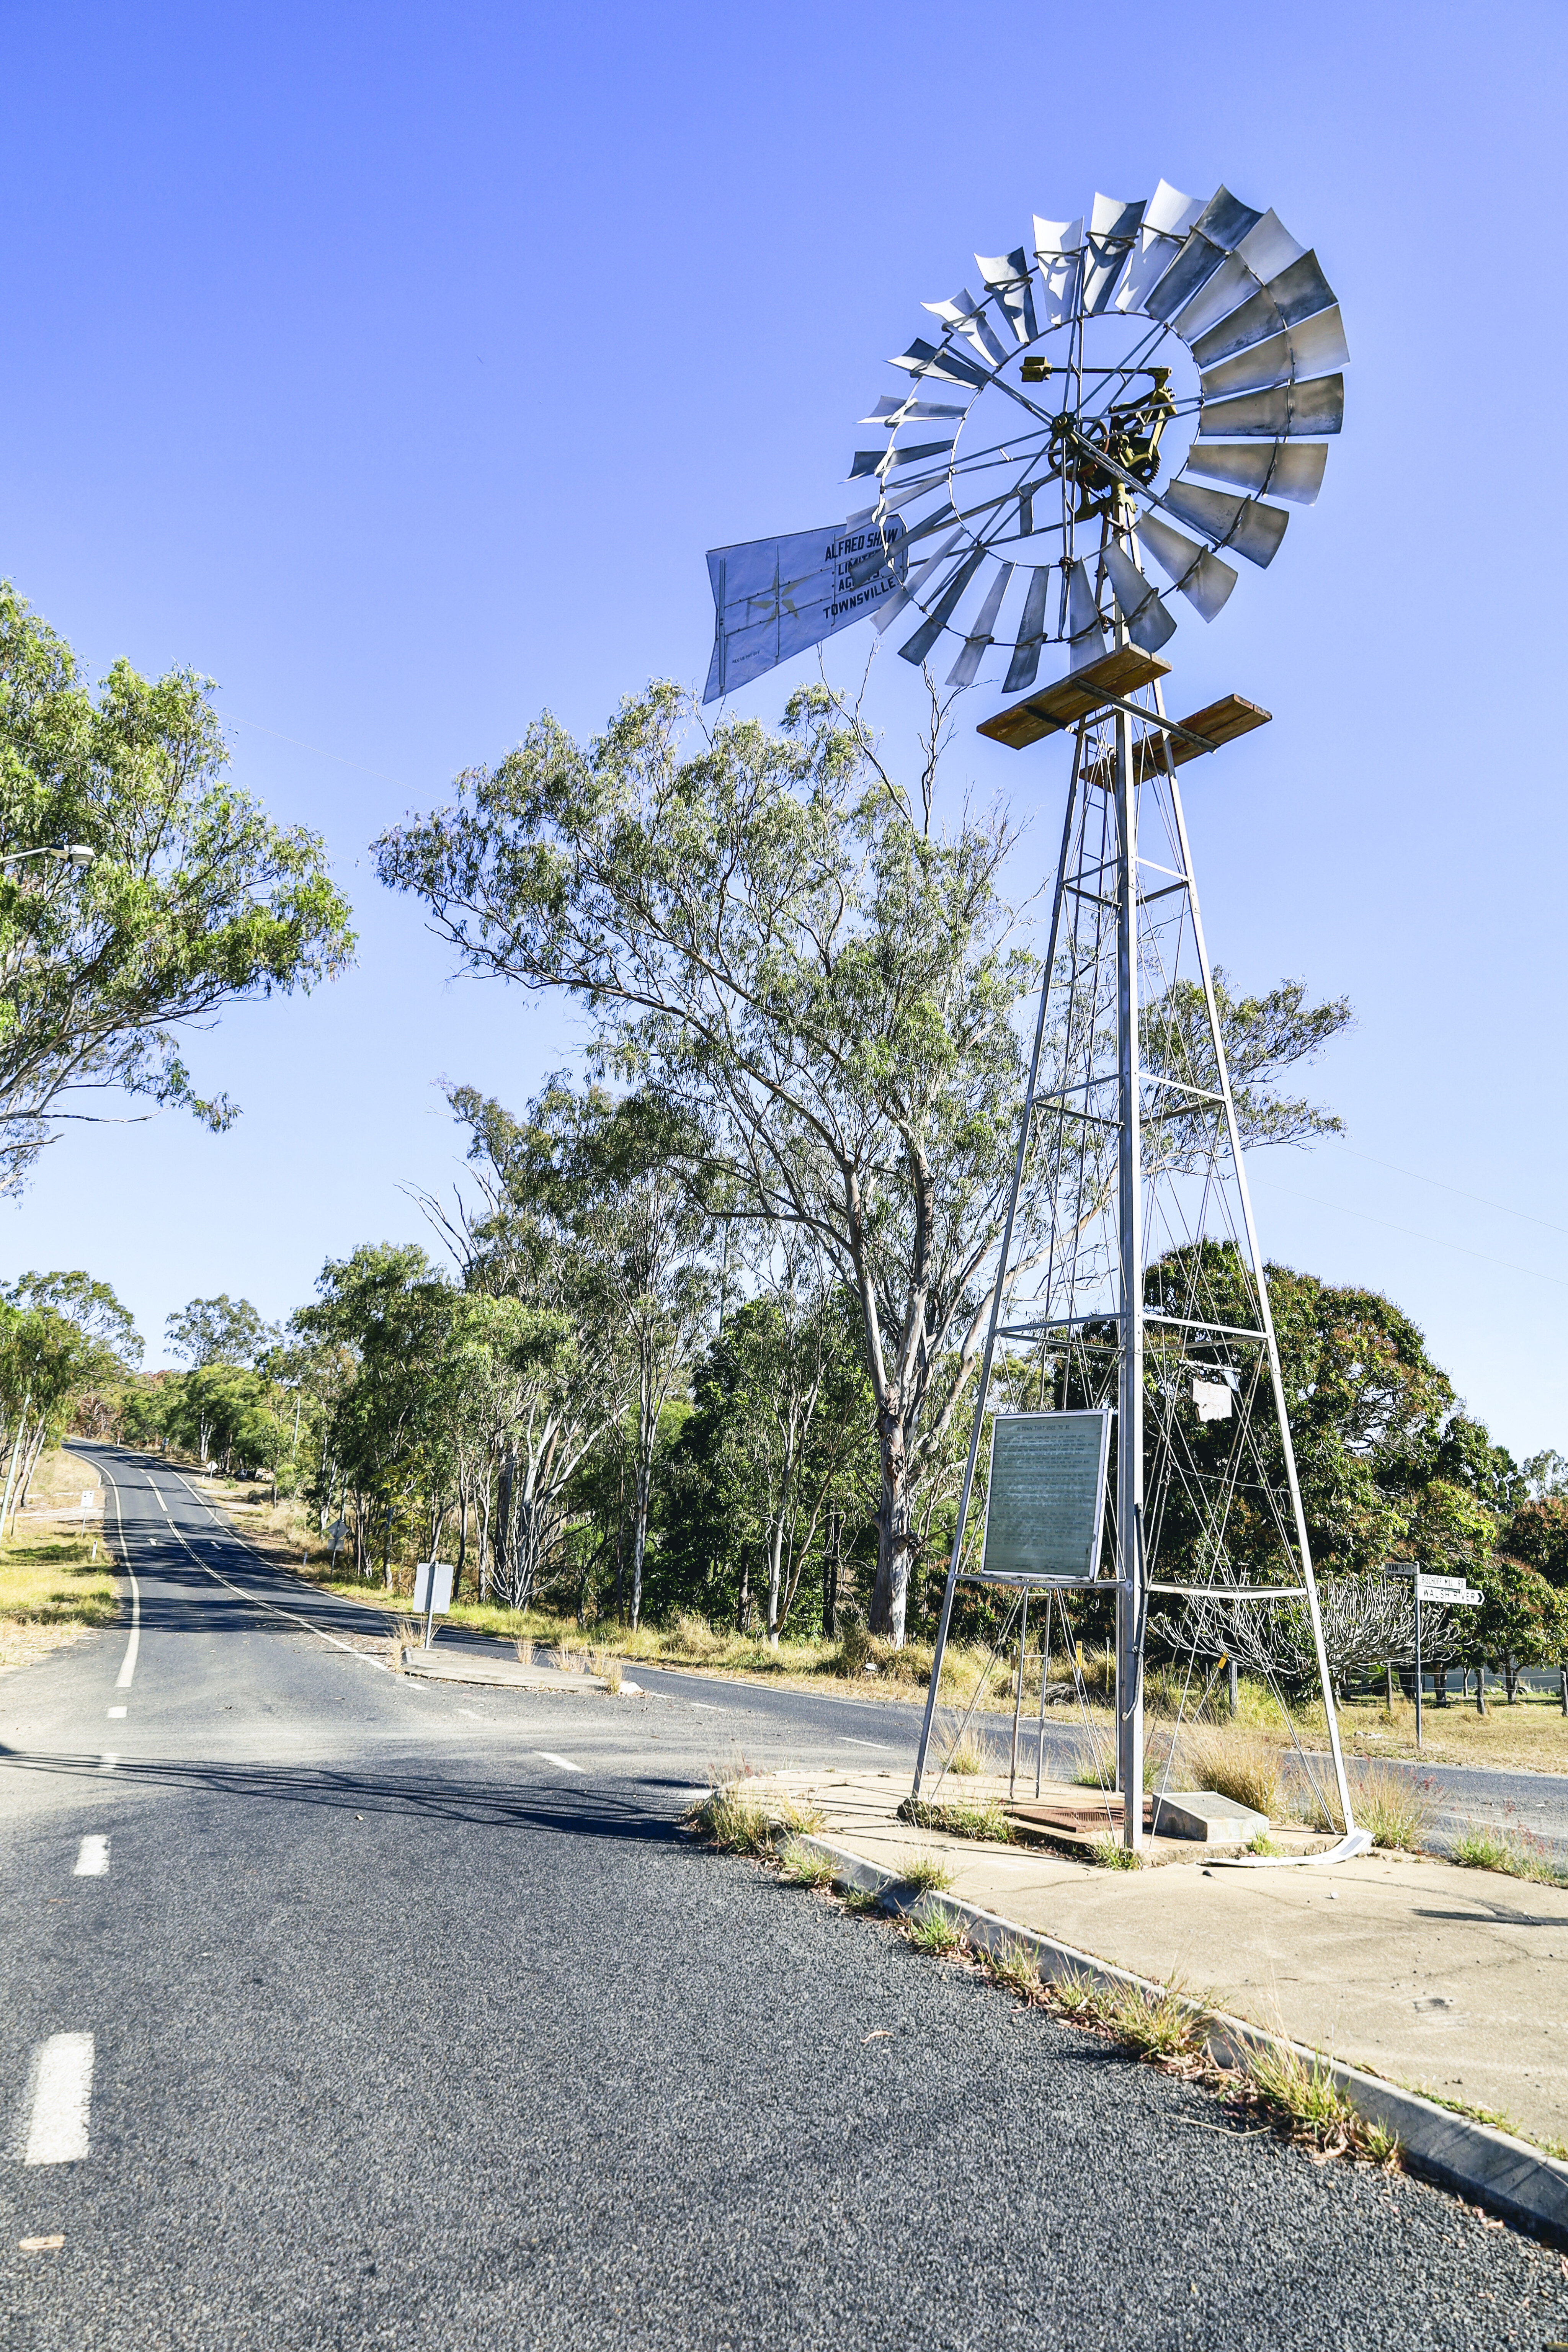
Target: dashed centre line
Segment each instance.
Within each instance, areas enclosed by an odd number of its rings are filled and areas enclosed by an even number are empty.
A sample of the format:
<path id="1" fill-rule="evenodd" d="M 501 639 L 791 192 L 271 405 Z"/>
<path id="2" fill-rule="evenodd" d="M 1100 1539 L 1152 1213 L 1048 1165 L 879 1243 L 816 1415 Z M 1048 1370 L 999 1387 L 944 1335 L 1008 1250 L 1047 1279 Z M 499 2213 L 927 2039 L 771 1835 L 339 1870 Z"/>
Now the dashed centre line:
<path id="1" fill-rule="evenodd" d="M 847 1735 L 842 1735 L 844 1744 L 848 1744 L 879 1752 L 895 1752 L 889 1743 L 875 1742 Z"/>
<path id="2" fill-rule="evenodd" d="M 95 2037 L 89 2032 L 68 2032 L 50 2036 L 36 2053 L 33 2092 L 23 2160 L 28 2167 L 76 2161 L 88 2156 Z"/>
<path id="3" fill-rule="evenodd" d="M 88 1834 L 81 1838 L 73 1875 L 107 1875 L 110 1866 L 110 1838 L 108 1834 Z"/>
<path id="4" fill-rule="evenodd" d="M 549 1751 L 534 1751 L 538 1757 L 563 1770 L 582 1774 L 585 1768 L 561 1755 Z"/>
<path id="5" fill-rule="evenodd" d="M 128 1714 L 128 1709 L 126 1706 L 121 1705 L 110 1707 L 108 1711 L 108 1719 L 124 1719 Z"/>

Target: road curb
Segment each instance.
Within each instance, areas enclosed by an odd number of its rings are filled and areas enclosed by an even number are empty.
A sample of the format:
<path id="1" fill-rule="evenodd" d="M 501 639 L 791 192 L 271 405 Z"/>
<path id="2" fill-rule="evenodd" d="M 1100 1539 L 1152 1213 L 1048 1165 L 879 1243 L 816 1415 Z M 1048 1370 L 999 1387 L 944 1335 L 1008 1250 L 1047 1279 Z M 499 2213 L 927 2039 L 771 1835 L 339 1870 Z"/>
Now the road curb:
<path id="1" fill-rule="evenodd" d="M 1286 2048 L 1310 2066 L 1326 2065 L 1336 2085 L 1363 2116 L 1397 2136 L 1410 2169 L 1487 2208 L 1515 2225 L 1568 2244 L 1568 2165 L 1508 2133 L 1439 2105 L 1424 2096 L 1245 2021 L 1192 2002 L 1190 2006 L 1209 2023 L 1208 2050 L 1216 2063 L 1234 2064 L 1247 2051 Z M 961 1925 L 970 1943 L 990 1951 L 1019 1946 L 1031 1954 L 1046 1979 L 1070 1974 L 1105 1986 L 1160 1993 L 1167 1988 L 955 1896 L 926 1895 L 903 1907 L 911 1916 L 938 1910 Z M 829 1862 L 842 1882 L 880 1895 L 900 1885 L 897 1873 L 813 1834 L 796 1840 L 806 1851 Z"/>

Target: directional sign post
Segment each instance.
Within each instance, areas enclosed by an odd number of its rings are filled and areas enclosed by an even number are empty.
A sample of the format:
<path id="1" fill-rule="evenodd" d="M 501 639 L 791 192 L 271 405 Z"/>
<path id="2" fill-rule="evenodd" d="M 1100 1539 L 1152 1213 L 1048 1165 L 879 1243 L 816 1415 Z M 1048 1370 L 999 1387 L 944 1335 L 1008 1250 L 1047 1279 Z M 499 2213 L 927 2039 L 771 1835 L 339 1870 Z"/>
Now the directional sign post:
<path id="1" fill-rule="evenodd" d="M 1463 1577 L 1434 1575 L 1409 1565 L 1392 1564 L 1384 1573 L 1414 1578 L 1415 1634 L 1415 1725 L 1417 1748 L 1423 1746 L 1423 1605 L 1458 1606 L 1467 1607 L 1479 1605 L 1484 1597 L 1479 1590 L 1469 1587 Z"/>

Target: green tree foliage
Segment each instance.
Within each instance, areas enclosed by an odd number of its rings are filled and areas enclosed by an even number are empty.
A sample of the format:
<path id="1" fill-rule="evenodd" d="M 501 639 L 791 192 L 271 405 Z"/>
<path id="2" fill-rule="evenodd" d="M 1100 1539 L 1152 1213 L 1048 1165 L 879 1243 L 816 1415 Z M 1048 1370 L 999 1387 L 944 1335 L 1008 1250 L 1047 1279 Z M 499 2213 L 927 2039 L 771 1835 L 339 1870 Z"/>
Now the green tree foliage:
<path id="1" fill-rule="evenodd" d="M 343 969 L 353 947 L 347 906 L 328 877 L 321 838 L 299 827 L 279 827 L 225 775 L 228 758 L 205 681 L 184 670 L 150 681 L 120 661 L 94 694 L 68 646 L 0 583 L 0 853 L 82 843 L 96 854 L 83 873 L 40 857 L 0 872 L 0 1189 L 15 1189 L 63 1119 L 103 1115 L 82 1108 L 83 1097 L 110 1088 L 187 1108 L 211 1128 L 223 1129 L 237 1113 L 226 1096 L 198 1096 L 184 1058 L 178 1033 L 237 1000 L 307 988 Z"/>
<path id="2" fill-rule="evenodd" d="M 120 1382 L 141 1356 L 142 1345 L 132 1318 L 109 1286 L 79 1270 L 27 1274 L 0 1290 L 0 1444 L 5 1450 L 6 1465 L 0 1497 L 0 1536 L 22 1504 L 44 1444 L 59 1439 L 68 1426 L 78 1402 L 89 1393 Z"/>
<path id="3" fill-rule="evenodd" d="M 467 965 L 531 987 L 563 987 L 590 1013 L 599 1061 L 666 1107 L 692 1184 L 715 1212 L 762 1230 L 792 1229 L 822 1253 L 855 1303 L 881 1467 L 873 1625 L 901 1641 L 910 1570 L 920 1552 L 923 1492 L 950 1475 L 952 1430 L 979 1358 L 1014 1153 L 1022 1074 L 1015 1015 L 1037 966 L 1016 942 L 1000 881 L 1012 838 L 1005 821 L 963 813 L 945 834 L 932 821 L 942 727 L 935 716 L 915 793 L 894 778 L 858 715 L 822 688 L 794 697 L 781 735 L 744 721 L 692 737 L 693 712 L 677 688 L 659 685 L 623 708 L 602 737 L 582 747 L 546 716 L 504 762 L 460 777 L 455 805 L 385 834 L 376 846 L 382 879 L 417 895 Z M 1289 992 L 1227 1009 L 1234 1073 L 1250 1140 L 1315 1131 L 1321 1115 L 1276 1100 L 1278 1076 L 1349 1017 L 1340 1005 L 1308 1012 Z M 1166 1048 L 1194 1009 L 1173 998 L 1163 1015 Z M 1161 1131 L 1173 1155 L 1190 1126 L 1173 1115 Z"/>
<path id="4" fill-rule="evenodd" d="M 277 1329 L 266 1324 L 248 1299 L 231 1300 L 225 1293 L 212 1298 L 195 1299 L 165 1319 L 166 1340 L 172 1351 L 194 1368 L 219 1362 L 230 1366 L 250 1366 L 278 1340 Z"/>
<path id="5" fill-rule="evenodd" d="M 664 1598 L 732 1618 L 744 1629 L 756 1604 L 767 1636 L 775 1643 L 799 1608 L 814 1626 L 823 1605 L 823 1569 L 834 1575 L 845 1529 L 875 1524 L 879 1466 L 854 1300 L 816 1266 L 797 1261 L 784 1265 L 784 1277 L 738 1307 L 708 1348 L 693 1384 L 693 1411 L 682 1427 L 671 1475 L 670 1538 Z"/>

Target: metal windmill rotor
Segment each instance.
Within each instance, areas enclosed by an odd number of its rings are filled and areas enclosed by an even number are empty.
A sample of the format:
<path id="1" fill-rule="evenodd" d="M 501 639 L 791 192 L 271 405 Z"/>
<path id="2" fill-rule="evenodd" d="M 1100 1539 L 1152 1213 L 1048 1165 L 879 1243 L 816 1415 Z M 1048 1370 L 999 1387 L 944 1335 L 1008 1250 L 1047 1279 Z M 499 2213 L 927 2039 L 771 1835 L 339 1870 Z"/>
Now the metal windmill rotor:
<path id="1" fill-rule="evenodd" d="M 884 445 L 855 451 L 849 476 L 876 495 L 838 527 L 711 552 L 718 628 L 707 700 L 868 614 L 880 632 L 910 612 L 915 624 L 897 650 L 919 665 L 953 640 L 948 685 L 971 684 L 993 645 L 1007 651 L 1006 693 L 1033 685 L 1045 647 L 1065 642 L 1075 667 L 1099 656 L 1119 616 L 1132 645 L 1155 652 L 1177 627 L 1165 596 L 1174 591 L 1212 621 L 1237 583 L 1235 558 L 1267 568 L 1285 537 L 1289 504 L 1312 504 L 1323 479 L 1326 437 L 1341 430 L 1347 350 L 1338 304 L 1317 259 L 1277 219 L 1220 189 L 1205 202 L 1161 183 L 1146 202 L 1096 195 L 1087 220 L 1034 220 L 1031 244 L 975 261 L 983 289 L 923 306 L 942 323 L 938 341 L 917 338 L 892 362 L 910 381 L 863 420 L 884 428 Z"/>

